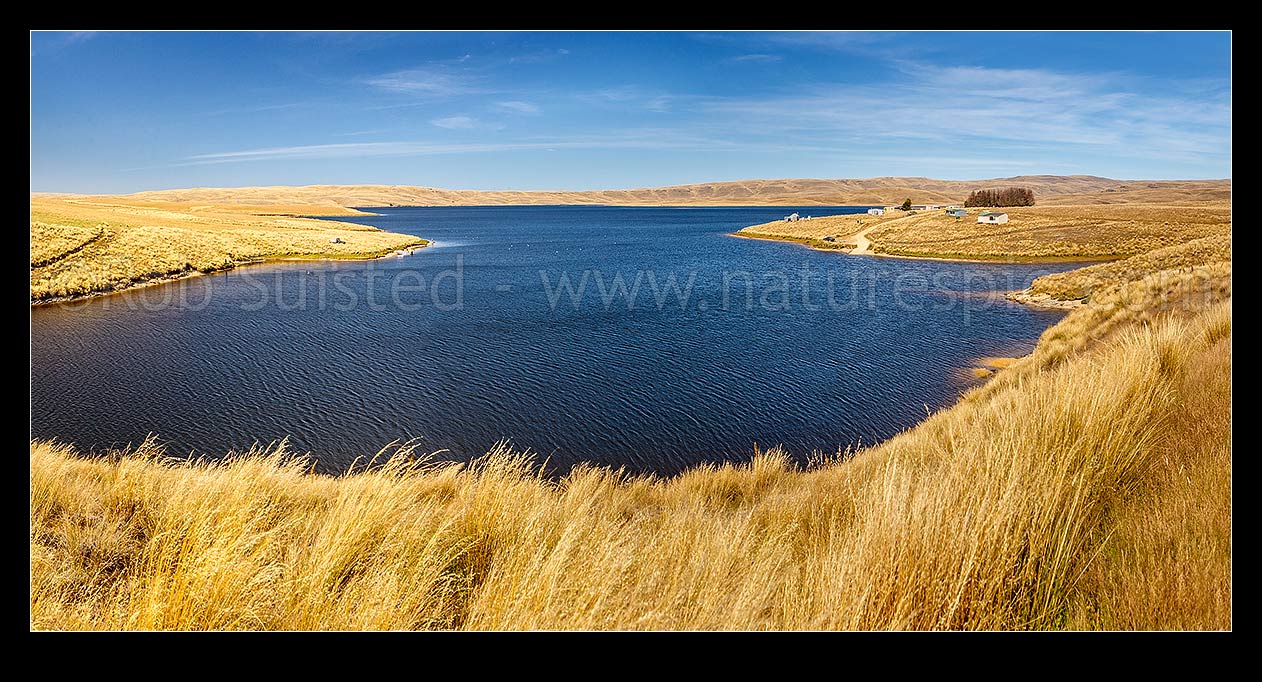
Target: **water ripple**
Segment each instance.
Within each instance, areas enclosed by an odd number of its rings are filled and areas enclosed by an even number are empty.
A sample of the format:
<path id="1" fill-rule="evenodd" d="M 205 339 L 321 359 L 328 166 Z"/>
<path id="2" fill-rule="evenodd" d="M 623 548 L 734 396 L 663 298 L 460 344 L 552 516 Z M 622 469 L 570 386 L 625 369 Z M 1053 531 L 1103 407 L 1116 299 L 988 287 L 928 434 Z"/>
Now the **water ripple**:
<path id="1" fill-rule="evenodd" d="M 979 357 L 1028 346 L 1060 313 L 1017 307 L 981 293 L 1022 287 L 1037 274 L 1069 266 L 961 264 L 855 258 L 809 251 L 795 245 L 726 238 L 727 232 L 783 215 L 785 208 L 450 207 L 373 209 L 381 214 L 351 220 L 433 239 L 436 246 L 409 257 L 370 262 L 281 263 L 188 280 L 163 288 L 207 305 L 145 306 L 138 292 L 32 311 L 32 430 L 36 437 L 57 437 L 90 449 L 133 443 L 154 432 L 176 452 L 212 454 L 289 437 L 294 447 L 320 455 L 319 469 L 334 473 L 392 441 L 420 438 L 424 450 L 446 450 L 451 458 L 475 457 L 503 438 L 546 457 L 557 472 L 584 460 L 669 475 L 700 461 L 749 459 L 753 445 L 783 444 L 799 456 L 887 438 L 955 399 L 960 388 L 952 372 Z M 803 263 L 814 292 L 832 275 L 843 299 L 855 283 L 874 297 L 851 309 L 830 309 L 821 293 L 809 306 L 800 300 Z M 605 307 L 594 283 L 597 269 L 610 285 L 616 272 L 630 284 L 641 272 L 641 288 L 633 310 L 619 297 Z M 650 271 L 661 281 L 695 275 L 694 290 L 684 307 L 672 293 L 660 309 L 645 278 Z M 542 281 L 566 274 L 576 283 L 588 271 L 588 290 L 577 308 L 563 294 L 553 307 Z M 953 307 L 941 291 L 895 292 L 899 273 L 960 286 Z M 730 308 L 721 309 L 723 273 L 750 271 L 757 289 L 748 308 L 742 287 L 730 291 Z M 767 275 L 788 274 L 787 309 L 774 311 L 761 304 Z M 463 305 L 451 310 L 458 278 L 463 278 Z M 308 304 L 292 308 L 304 291 Z"/>

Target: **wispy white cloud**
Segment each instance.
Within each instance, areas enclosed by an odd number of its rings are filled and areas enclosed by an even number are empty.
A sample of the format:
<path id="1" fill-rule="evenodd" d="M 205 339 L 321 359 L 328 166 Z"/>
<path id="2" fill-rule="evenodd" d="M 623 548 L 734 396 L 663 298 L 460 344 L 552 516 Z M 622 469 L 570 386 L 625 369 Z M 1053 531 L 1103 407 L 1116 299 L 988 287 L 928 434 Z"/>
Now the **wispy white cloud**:
<path id="1" fill-rule="evenodd" d="M 718 138 L 660 128 L 635 128 L 607 134 L 579 134 L 563 137 L 530 137 L 515 141 L 501 142 L 438 143 L 422 141 L 396 141 L 322 144 L 264 148 L 200 154 L 187 157 L 179 166 L 296 159 L 316 159 L 384 156 L 425 156 L 432 155 L 566 149 L 632 149 L 739 150 L 740 144 Z"/>
<path id="2" fill-rule="evenodd" d="M 1022 169 L 1040 166 L 1040 162 L 1032 158 L 996 158 L 989 156 L 971 157 L 967 151 L 962 151 L 960 155 L 948 156 L 924 155 L 915 153 L 892 155 L 864 154 L 863 161 L 884 163 L 891 167 L 902 166 L 912 168 L 934 166 L 950 166 L 989 169 Z M 1066 170 L 1072 166 L 1065 166 L 1048 170 Z"/>
<path id="3" fill-rule="evenodd" d="M 540 50 L 510 57 L 508 62 L 512 64 L 527 64 L 548 62 L 570 55 L 570 50 L 563 48 L 552 49 Z"/>
<path id="4" fill-rule="evenodd" d="M 425 67 L 396 71 L 367 78 L 364 82 L 373 87 L 390 92 L 435 97 L 446 97 L 471 94 L 482 94 L 488 92 L 478 79 L 469 73 L 438 65 L 433 65 Z"/>
<path id="5" fill-rule="evenodd" d="M 37 45 L 35 40 L 31 40 L 31 56 L 38 54 L 50 54 L 72 46 L 86 42 L 96 37 L 101 32 L 97 31 L 40 31 L 34 33 L 42 38 Z"/>
<path id="6" fill-rule="evenodd" d="M 363 143 L 344 143 L 275 147 L 201 154 L 189 156 L 186 160 L 195 163 L 219 163 L 233 161 L 290 158 L 325 158 L 364 155 L 377 155 L 388 152 L 402 143 L 386 142 L 367 142 Z"/>
<path id="7" fill-rule="evenodd" d="M 900 32 L 890 31 L 794 31 L 767 34 L 768 44 L 790 48 L 804 48 L 818 51 L 833 52 L 880 59 L 894 59 L 911 57 L 922 49 L 918 41 L 902 40 Z"/>
<path id="8" fill-rule="evenodd" d="M 269 40 L 280 40 L 302 44 L 314 44 L 321 47 L 328 46 L 342 48 L 351 45 L 356 45 L 366 47 L 374 47 L 396 41 L 401 34 L 393 32 L 336 30 L 309 30 L 305 31 L 287 31 L 268 34 Z"/>
<path id="9" fill-rule="evenodd" d="M 1119 74 L 1070 74 L 1034 69 L 1001 69 L 974 67 L 943 67 L 901 62 L 902 79 L 874 86 L 817 85 L 796 88 L 812 94 L 793 94 L 779 98 L 706 98 L 697 104 L 712 126 L 732 133 L 756 131 L 789 139 L 825 139 L 856 144 L 889 143 L 930 145 L 944 149 L 950 146 L 983 145 L 1013 149 L 1079 146 L 1088 151 L 1162 157 L 1191 152 L 1215 157 L 1229 153 L 1230 113 L 1226 95 L 1199 98 L 1193 102 L 1175 95 L 1141 95 L 1126 89 L 1126 79 Z"/>
<path id="10" fill-rule="evenodd" d="M 705 42 L 722 44 L 742 50 L 750 50 L 751 54 L 772 56 L 781 51 L 806 51 L 836 53 L 879 59 L 909 58 L 921 51 L 921 41 L 911 41 L 904 39 L 904 34 L 896 31 L 783 31 L 779 32 L 707 32 L 692 34 L 692 38 Z M 760 61 L 756 58 L 749 61 Z"/>
<path id="11" fill-rule="evenodd" d="M 674 102 L 693 99 L 692 95 L 672 94 L 656 90 L 647 89 L 637 85 L 620 85 L 576 94 L 574 98 L 589 105 L 606 106 L 615 106 L 622 109 L 637 108 L 653 112 L 663 112 L 671 110 Z"/>
<path id="12" fill-rule="evenodd" d="M 99 31 L 72 31 L 67 34 L 64 42 L 67 44 L 75 44 L 85 42 L 93 38 L 98 35 Z"/>
<path id="13" fill-rule="evenodd" d="M 511 113 L 528 115 L 540 113 L 541 109 L 538 105 L 526 101 L 516 100 L 502 101 L 494 103 L 494 107 L 502 111 Z"/>
<path id="14" fill-rule="evenodd" d="M 602 100 L 608 102 L 625 102 L 641 98 L 644 96 L 642 89 L 637 86 L 631 85 L 625 85 L 621 86 L 611 87 L 601 89 L 590 93 L 583 93 L 578 96 L 582 99 L 595 100 Z"/>
<path id="15" fill-rule="evenodd" d="M 478 126 L 478 121 L 472 117 L 466 116 L 452 116 L 433 119 L 429 122 L 434 126 L 446 129 L 471 129 Z"/>
<path id="16" fill-rule="evenodd" d="M 237 114 L 259 113 L 275 111 L 279 111 L 303 108 L 311 105 L 311 102 L 301 101 L 289 102 L 266 104 L 252 106 L 236 107 L 214 110 L 203 111 L 201 115 L 210 116 L 215 116 Z"/>
<path id="17" fill-rule="evenodd" d="M 671 110 L 672 98 L 669 96 L 659 96 L 648 99 L 643 105 L 647 110 L 655 112 L 665 112 Z"/>
<path id="18" fill-rule="evenodd" d="M 751 54 L 743 54 L 729 58 L 727 61 L 741 63 L 749 63 L 770 64 L 782 61 L 783 57 L 779 55 L 756 53 Z"/>
<path id="19" fill-rule="evenodd" d="M 464 114 L 428 119 L 430 124 L 472 139 L 454 143 L 419 140 L 308 145 L 227 151 L 184 158 L 181 166 L 294 159 L 429 155 L 583 149 L 626 149 L 786 155 L 844 160 L 857 158 L 901 173 L 920 174 L 915 167 L 975 169 L 977 173 L 1092 172 L 1086 160 L 1125 157 L 1133 160 L 1180 161 L 1199 168 L 1220 165 L 1230 158 L 1230 84 L 1193 81 L 1167 88 L 1134 88 L 1125 73 L 1073 74 L 1040 69 L 1001 69 L 970 66 L 940 66 L 896 59 L 890 63 L 892 78 L 878 84 L 786 83 L 782 95 L 717 96 L 666 92 L 635 85 L 614 86 L 572 95 L 570 102 L 588 106 L 597 116 L 546 136 L 505 135 L 478 139 L 480 131 L 502 129 L 503 125 Z M 481 86 L 411 70 L 376 79 L 379 86 L 419 94 L 461 92 Z M 636 113 L 669 112 L 669 116 L 642 120 L 671 122 L 612 131 L 603 122 L 608 109 L 620 109 L 631 122 Z M 541 109 L 532 101 L 505 98 L 477 110 L 532 115 Z"/>

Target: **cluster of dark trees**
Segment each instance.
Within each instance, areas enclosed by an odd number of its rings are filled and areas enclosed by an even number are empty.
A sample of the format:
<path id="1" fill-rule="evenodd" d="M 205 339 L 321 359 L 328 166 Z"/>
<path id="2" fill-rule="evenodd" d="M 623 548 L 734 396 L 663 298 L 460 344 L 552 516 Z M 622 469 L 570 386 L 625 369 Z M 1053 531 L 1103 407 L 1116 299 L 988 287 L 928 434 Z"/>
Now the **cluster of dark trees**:
<path id="1" fill-rule="evenodd" d="M 1019 206 L 1031 206 L 1035 203 L 1033 191 L 1027 188 L 1015 187 L 1010 187 L 1005 189 L 983 190 L 976 190 L 971 193 L 964 203 L 964 207 L 996 207 Z"/>

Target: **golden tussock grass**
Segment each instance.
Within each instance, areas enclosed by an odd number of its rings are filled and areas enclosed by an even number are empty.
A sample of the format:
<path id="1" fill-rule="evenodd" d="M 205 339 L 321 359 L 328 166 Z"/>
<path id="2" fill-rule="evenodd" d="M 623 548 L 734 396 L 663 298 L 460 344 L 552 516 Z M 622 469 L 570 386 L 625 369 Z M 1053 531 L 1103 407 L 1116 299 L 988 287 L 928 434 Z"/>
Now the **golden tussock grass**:
<path id="1" fill-rule="evenodd" d="M 31 225 L 31 242 L 30 265 L 32 269 L 43 267 L 68 257 L 97 240 L 103 238 L 106 233 L 104 225 L 93 227 L 82 225 L 59 225 L 33 221 Z"/>
<path id="2" fill-rule="evenodd" d="M 426 242 L 416 237 L 385 232 L 373 227 L 280 215 L 255 215 L 256 211 L 282 213 L 293 206 L 263 206 L 231 207 L 92 200 L 33 195 L 31 201 L 31 261 L 30 294 L 32 302 L 117 290 L 147 281 L 189 273 L 214 271 L 269 258 L 300 257 L 373 257 Z M 346 243 L 329 243 L 335 236 Z"/>
<path id="3" fill-rule="evenodd" d="M 1173 246 L 1157 249 L 1121 260 L 1039 277 L 1031 285 L 1028 292 L 1038 295 L 1046 295 L 1059 300 L 1085 299 L 1098 289 L 1118 286 L 1163 271 L 1171 271 L 1183 268 L 1189 269 L 1231 261 L 1231 234 L 1227 233 L 1193 240 Z"/>
<path id="4" fill-rule="evenodd" d="M 1232 584 L 1231 577 L 1231 347 L 1227 321 L 1220 320 L 1206 332 L 1217 340 L 1203 348 L 1197 358 L 1185 366 L 1181 379 L 1187 393 L 1196 393 L 1195 404 L 1178 405 L 1165 416 L 1168 424 L 1161 431 L 1168 439 L 1152 462 L 1133 503 L 1120 507 L 1113 516 L 1112 536 L 1084 576 L 1082 594 L 1068 623 L 1079 629 L 1220 629 L 1231 623 Z"/>
<path id="5" fill-rule="evenodd" d="M 153 445 L 90 459 L 51 441 L 31 443 L 31 626 L 38 629 L 881 629 L 1230 628 L 1230 287 L 1186 277 L 1174 284 L 1140 280 L 1114 292 L 1131 306 L 1095 301 L 1043 335 L 1056 352 L 1024 358 L 919 425 L 874 448 L 829 459 L 802 471 L 776 450 L 759 453 L 749 465 L 702 466 L 669 480 L 631 477 L 583 466 L 557 482 L 540 478 L 523 455 L 497 450 L 469 465 L 427 463 L 403 447 L 381 466 L 335 478 L 310 474 L 304 460 L 281 451 L 241 453 L 216 462 L 166 459 Z"/>
<path id="6" fill-rule="evenodd" d="M 1205 309 L 1231 301 L 1231 262 L 1218 262 L 1206 266 L 1174 268 L 1150 273 L 1135 280 L 1099 289 L 1088 305 L 1077 308 L 1055 325 L 1043 332 L 1031 354 L 1017 359 L 987 384 L 975 390 L 983 392 L 1018 383 L 1079 357 L 1093 346 L 1109 340 L 1118 334 L 1133 328 L 1147 328 L 1161 320 L 1188 320 L 1201 314 Z"/>

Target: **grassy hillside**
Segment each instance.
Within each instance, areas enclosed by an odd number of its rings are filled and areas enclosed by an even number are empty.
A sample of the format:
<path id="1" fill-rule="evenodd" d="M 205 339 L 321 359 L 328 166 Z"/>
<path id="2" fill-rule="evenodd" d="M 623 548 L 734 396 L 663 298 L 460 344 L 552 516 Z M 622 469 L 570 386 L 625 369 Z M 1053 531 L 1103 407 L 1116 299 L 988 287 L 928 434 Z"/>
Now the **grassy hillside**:
<path id="1" fill-rule="evenodd" d="M 33 196 L 31 202 L 30 243 L 30 301 L 35 302 L 120 290 L 150 281 L 230 268 L 240 264 L 273 258 L 298 257 L 358 258 L 379 256 L 398 249 L 425 244 L 414 236 L 383 232 L 374 227 L 287 216 L 298 207 L 253 205 L 221 206 L 143 202 L 93 201 L 61 197 Z M 341 214 L 356 213 L 336 205 L 327 210 Z M 329 242 L 338 237 L 343 243 Z"/>
<path id="2" fill-rule="evenodd" d="M 1043 295 L 1056 300 L 1071 300 L 1084 299 L 1101 289 L 1113 287 L 1164 271 L 1176 272 L 1231 261 L 1231 235 L 1228 233 L 1192 240 L 1185 243 L 1154 250 L 1124 259 L 1037 278 L 1027 292 L 1036 295 Z"/>
<path id="3" fill-rule="evenodd" d="M 1071 196 L 1085 197 L 1073 203 L 1204 203 L 1206 196 L 1221 202 L 1229 201 L 1230 180 L 1186 181 L 1124 181 L 1092 176 L 1062 176 L 1040 175 L 965 181 L 949 181 L 918 177 L 883 177 L 860 179 L 785 179 L 708 183 L 624 190 L 560 191 L 482 191 L 394 185 L 331 185 L 224 188 L 198 188 L 142 192 L 126 196 L 126 201 L 169 202 L 196 204 L 245 204 L 347 206 L 432 205 L 585 204 L 636 205 L 882 205 L 900 203 L 907 197 L 915 203 L 961 203 L 971 190 L 1016 185 L 1032 188 L 1041 203 L 1057 203 L 1056 197 Z"/>
<path id="4" fill-rule="evenodd" d="M 1155 182 L 1133 181 L 1129 182 L 1118 182 L 1116 187 L 1107 187 L 1103 189 L 1081 189 L 1071 193 L 1047 192 L 1038 197 L 1038 205 L 1048 205 L 1077 204 L 1082 205 L 1109 204 L 1143 204 L 1191 206 L 1231 204 L 1231 181 L 1165 181 Z"/>
<path id="5" fill-rule="evenodd" d="M 872 449 L 821 459 L 816 468 L 800 472 L 774 449 L 745 466 L 701 467 L 672 479 L 632 478 L 599 468 L 579 468 L 560 482 L 542 480 L 522 456 L 498 450 L 472 465 L 428 464 L 404 448 L 380 468 L 336 478 L 309 474 L 307 462 L 281 452 L 247 453 L 218 462 L 172 461 L 151 445 L 93 460 L 52 442 L 31 443 L 31 619 L 36 629 L 411 629 L 882 629 L 1231 628 L 1230 262 L 1210 266 L 1152 273 L 1098 295 L 1045 333 L 1035 351 L 920 425 Z"/>

